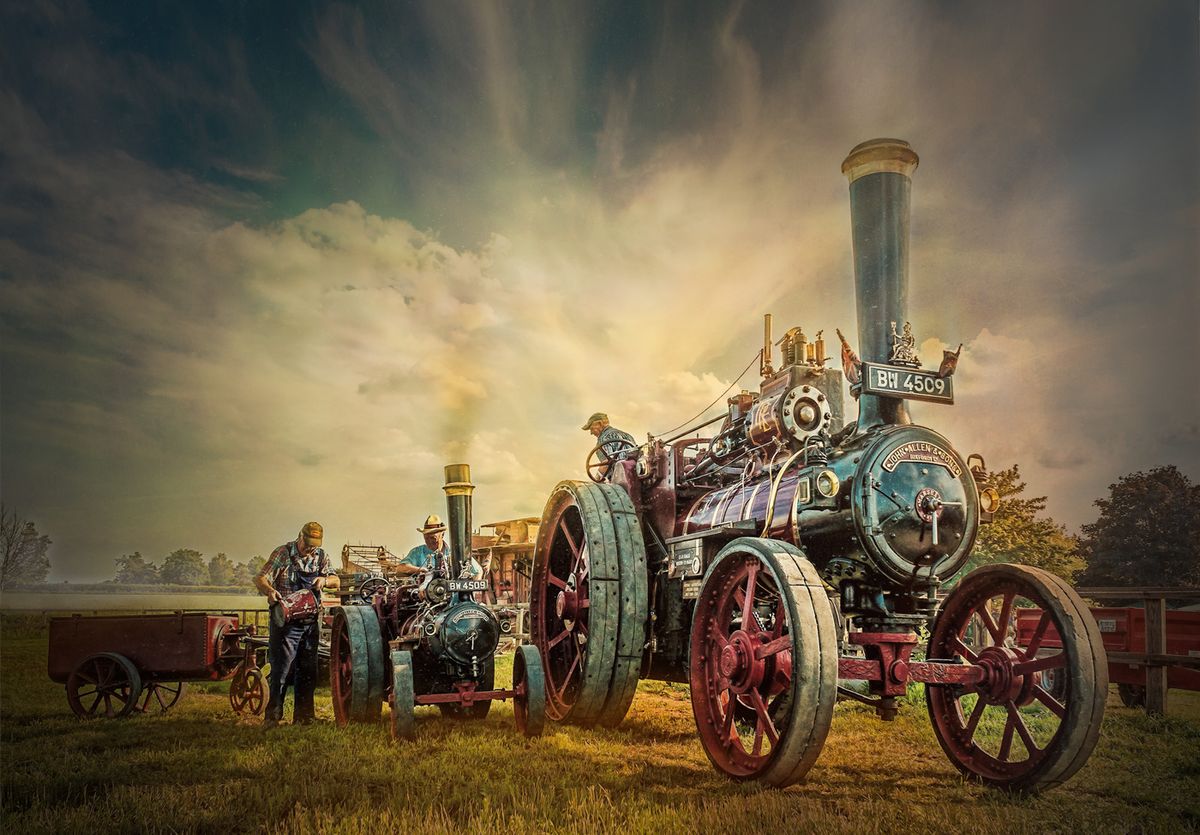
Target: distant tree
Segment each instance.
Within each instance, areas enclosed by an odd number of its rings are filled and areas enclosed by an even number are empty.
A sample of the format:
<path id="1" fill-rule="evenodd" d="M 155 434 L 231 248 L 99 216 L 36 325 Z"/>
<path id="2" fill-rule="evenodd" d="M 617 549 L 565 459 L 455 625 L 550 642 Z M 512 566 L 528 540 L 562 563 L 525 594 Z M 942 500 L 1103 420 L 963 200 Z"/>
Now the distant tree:
<path id="1" fill-rule="evenodd" d="M 990 473 L 989 485 L 999 492 L 1002 502 L 992 523 L 981 526 L 974 550 L 967 566 L 967 570 L 989 563 L 1019 563 L 1044 569 L 1069 581 L 1083 568 L 1076 538 L 1068 534 L 1064 526 L 1048 516 L 1044 516 L 1047 497 L 1025 497 L 1026 484 L 1020 479 L 1019 466 L 1014 464 L 1011 468 Z"/>
<path id="2" fill-rule="evenodd" d="M 201 553 L 192 549 L 179 549 L 166 556 L 160 574 L 162 582 L 171 584 L 190 585 L 202 585 L 207 583 L 209 577 L 208 570 Z"/>
<path id="3" fill-rule="evenodd" d="M 51 541 L 48 536 L 39 534 L 34 523 L 23 518 L 17 511 L 7 508 L 0 501 L 0 546 L 4 550 L 0 559 L 0 589 L 23 583 L 45 583 L 50 566 L 47 552 Z"/>
<path id="4" fill-rule="evenodd" d="M 225 553 L 219 553 L 210 560 L 208 567 L 209 584 L 220 586 L 234 585 L 235 567 L 233 563 Z"/>
<path id="5" fill-rule="evenodd" d="M 237 563 L 235 567 L 233 584 L 239 586 L 248 586 L 252 585 L 253 579 L 265 560 L 260 556 L 254 556 L 241 563 Z"/>
<path id="6" fill-rule="evenodd" d="M 1163 586 L 1200 585 L 1200 485 L 1194 484 L 1174 466 L 1164 466 L 1124 476 L 1110 486 L 1110 496 L 1093 502 L 1101 510 L 1098 520 L 1082 527 L 1081 553 L 1088 566 L 1078 580 L 1082 586 Z"/>
<path id="7" fill-rule="evenodd" d="M 147 563 L 141 553 L 137 551 L 130 555 L 124 555 L 115 561 L 117 568 L 115 579 L 117 583 L 138 584 L 146 584 L 157 583 L 160 579 L 158 566 L 151 562 Z"/>

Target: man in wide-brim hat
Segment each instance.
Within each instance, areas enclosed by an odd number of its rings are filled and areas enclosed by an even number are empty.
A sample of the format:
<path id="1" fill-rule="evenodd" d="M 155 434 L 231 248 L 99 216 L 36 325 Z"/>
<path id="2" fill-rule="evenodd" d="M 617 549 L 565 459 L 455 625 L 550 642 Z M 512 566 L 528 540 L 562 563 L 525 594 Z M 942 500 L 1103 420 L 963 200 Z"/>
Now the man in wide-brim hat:
<path id="1" fill-rule="evenodd" d="M 397 574 L 410 575 L 430 572 L 443 577 L 450 577 L 450 545 L 445 540 L 446 526 L 437 514 L 431 514 L 426 519 L 424 525 L 416 530 L 424 537 L 424 543 L 411 549 L 397 567 Z M 465 576 L 476 578 L 482 576 L 482 569 L 474 558 L 469 558 L 463 572 Z"/>

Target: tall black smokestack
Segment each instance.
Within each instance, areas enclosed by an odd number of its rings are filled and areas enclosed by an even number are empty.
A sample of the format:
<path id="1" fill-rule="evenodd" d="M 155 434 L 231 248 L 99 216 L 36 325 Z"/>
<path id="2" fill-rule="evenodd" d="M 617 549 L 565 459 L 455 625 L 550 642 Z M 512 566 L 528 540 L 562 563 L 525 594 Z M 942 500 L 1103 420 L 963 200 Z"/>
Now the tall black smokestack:
<path id="1" fill-rule="evenodd" d="M 470 469 L 468 464 L 456 464 L 444 466 L 445 480 L 444 488 L 447 498 L 447 515 L 448 535 L 451 548 L 451 577 L 456 578 L 460 576 L 462 566 L 468 562 L 471 556 L 472 496 L 474 486 L 470 481 Z"/>
<path id="2" fill-rule="evenodd" d="M 901 330 L 907 320 L 909 220 L 911 177 L 919 162 L 918 156 L 905 141 L 882 138 L 861 143 L 852 150 L 842 164 L 842 171 L 849 179 L 860 357 L 865 362 L 888 363 L 891 353 L 891 323 Z M 859 398 L 858 431 L 882 424 L 910 424 L 911 420 L 904 400 L 863 394 Z"/>

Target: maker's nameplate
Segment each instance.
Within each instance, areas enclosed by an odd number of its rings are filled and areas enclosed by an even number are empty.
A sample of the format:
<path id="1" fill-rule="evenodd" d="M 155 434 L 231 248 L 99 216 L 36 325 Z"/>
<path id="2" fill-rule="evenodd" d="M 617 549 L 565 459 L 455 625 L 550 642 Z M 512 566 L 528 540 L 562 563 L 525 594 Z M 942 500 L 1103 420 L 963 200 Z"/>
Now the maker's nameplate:
<path id="1" fill-rule="evenodd" d="M 863 392 L 869 394 L 950 404 L 954 403 L 952 377 L 939 377 L 936 372 L 863 362 L 862 366 Z"/>

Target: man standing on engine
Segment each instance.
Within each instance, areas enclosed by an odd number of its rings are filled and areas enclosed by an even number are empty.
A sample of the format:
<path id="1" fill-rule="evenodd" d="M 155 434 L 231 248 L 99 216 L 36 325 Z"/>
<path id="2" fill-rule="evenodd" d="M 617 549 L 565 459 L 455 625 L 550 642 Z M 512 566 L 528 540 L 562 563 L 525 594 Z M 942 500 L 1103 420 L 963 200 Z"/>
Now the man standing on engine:
<path id="1" fill-rule="evenodd" d="M 285 689 L 292 675 L 294 698 L 293 720 L 295 724 L 309 724 L 315 718 L 314 698 L 317 676 L 317 656 L 319 633 L 319 617 L 315 614 L 310 617 L 278 624 L 275 617 L 271 618 L 268 649 L 271 668 L 269 679 L 269 698 L 265 713 L 264 727 L 272 728 L 282 720 Z M 313 591 L 318 603 L 330 569 L 330 562 L 322 548 L 323 528 L 318 522 L 309 522 L 303 526 L 296 540 L 283 544 L 274 550 L 254 579 L 255 586 L 273 605 L 286 596 L 306 589 Z"/>
<path id="2" fill-rule="evenodd" d="M 451 551 L 449 543 L 445 541 L 446 526 L 437 514 L 428 516 L 423 527 L 416 529 L 423 535 L 424 543 L 413 548 L 397 566 L 396 573 L 403 575 L 412 575 L 432 572 L 434 576 L 449 578 L 450 571 Z M 483 576 L 482 568 L 472 555 L 462 569 L 462 578 L 478 579 Z"/>
<path id="3" fill-rule="evenodd" d="M 598 468 L 602 477 L 607 478 L 611 468 L 606 462 L 624 459 L 637 451 L 637 446 L 632 435 L 610 425 L 608 415 L 598 411 L 592 415 L 581 428 L 596 436 L 598 449 L 596 453 L 602 465 Z"/>

